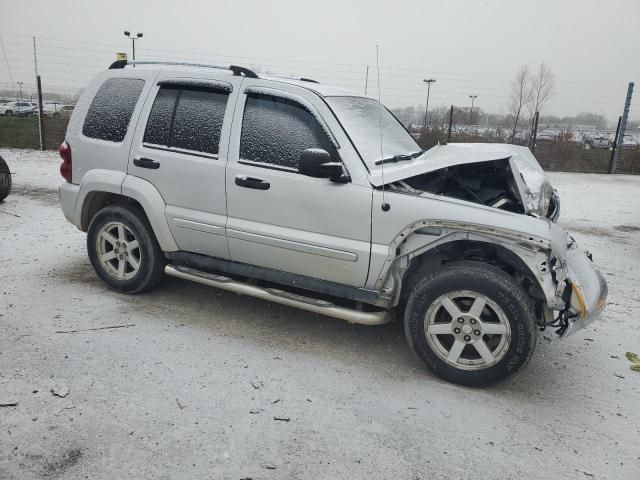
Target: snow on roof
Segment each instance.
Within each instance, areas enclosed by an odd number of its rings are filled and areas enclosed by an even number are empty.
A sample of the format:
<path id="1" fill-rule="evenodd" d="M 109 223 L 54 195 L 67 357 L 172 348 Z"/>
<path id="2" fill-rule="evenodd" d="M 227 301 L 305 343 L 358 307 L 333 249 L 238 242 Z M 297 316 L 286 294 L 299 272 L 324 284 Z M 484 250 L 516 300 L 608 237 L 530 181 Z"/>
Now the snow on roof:
<path id="1" fill-rule="evenodd" d="M 261 79 L 286 83 L 302 87 L 313 91 L 324 97 L 333 96 L 349 96 L 366 97 L 363 94 L 356 91 L 337 86 L 306 81 L 298 79 L 272 75 L 260 75 L 259 75 Z"/>

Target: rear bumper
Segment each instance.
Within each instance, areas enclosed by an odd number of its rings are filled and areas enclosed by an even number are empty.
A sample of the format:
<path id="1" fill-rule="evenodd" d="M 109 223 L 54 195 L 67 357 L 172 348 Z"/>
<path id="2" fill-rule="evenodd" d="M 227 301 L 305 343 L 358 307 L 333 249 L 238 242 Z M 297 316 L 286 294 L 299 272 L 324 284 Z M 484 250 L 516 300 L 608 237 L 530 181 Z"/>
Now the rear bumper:
<path id="1" fill-rule="evenodd" d="M 79 185 L 68 183 L 62 183 L 59 188 L 59 197 L 62 210 L 65 217 L 69 222 L 79 227 L 79 219 L 76 219 L 76 206 L 79 190 Z"/>
<path id="2" fill-rule="evenodd" d="M 568 249 L 566 261 L 568 276 L 572 291 L 570 299 L 570 309 L 578 315 L 569 322 L 569 327 L 563 336 L 567 336 L 584 327 L 599 317 L 605 308 L 608 291 L 607 283 L 603 276 L 594 266 L 586 254 L 577 248 Z"/>

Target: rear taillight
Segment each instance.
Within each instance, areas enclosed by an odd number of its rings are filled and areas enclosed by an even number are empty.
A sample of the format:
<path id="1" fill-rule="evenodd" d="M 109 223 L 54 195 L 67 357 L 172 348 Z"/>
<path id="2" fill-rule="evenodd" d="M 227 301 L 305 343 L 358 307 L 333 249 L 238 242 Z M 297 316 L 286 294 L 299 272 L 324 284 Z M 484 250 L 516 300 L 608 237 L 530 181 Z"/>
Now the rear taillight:
<path id="1" fill-rule="evenodd" d="M 59 150 L 60 157 L 63 159 L 62 163 L 60 166 L 60 172 L 62 176 L 67 182 L 72 183 L 72 154 L 70 145 L 65 141 L 60 145 Z"/>

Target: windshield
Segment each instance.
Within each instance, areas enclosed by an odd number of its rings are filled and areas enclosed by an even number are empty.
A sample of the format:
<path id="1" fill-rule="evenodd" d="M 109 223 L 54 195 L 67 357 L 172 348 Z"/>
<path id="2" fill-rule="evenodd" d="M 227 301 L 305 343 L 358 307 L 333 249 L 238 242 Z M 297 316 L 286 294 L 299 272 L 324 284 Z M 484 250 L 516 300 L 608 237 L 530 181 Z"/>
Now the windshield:
<path id="1" fill-rule="evenodd" d="M 362 97 L 326 97 L 327 101 L 350 137 L 369 169 L 379 168 L 375 163 L 385 159 L 390 159 L 396 156 L 413 154 L 421 150 L 418 144 L 393 115 L 384 106 L 381 110 L 382 124 L 382 155 L 380 144 L 380 120 L 379 103 L 373 99 Z"/>

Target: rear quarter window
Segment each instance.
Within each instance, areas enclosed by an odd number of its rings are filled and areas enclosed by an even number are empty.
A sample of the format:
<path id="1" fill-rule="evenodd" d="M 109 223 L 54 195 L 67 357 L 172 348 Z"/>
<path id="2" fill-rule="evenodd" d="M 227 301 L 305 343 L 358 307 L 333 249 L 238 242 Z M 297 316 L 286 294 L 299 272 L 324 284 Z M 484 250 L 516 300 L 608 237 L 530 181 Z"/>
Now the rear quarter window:
<path id="1" fill-rule="evenodd" d="M 145 144 L 157 145 L 195 152 L 200 152 L 214 155 L 218 153 L 220 138 L 229 91 L 225 90 L 198 88 L 185 83 L 182 89 L 179 84 L 161 88 L 156 97 L 149 116 L 143 140 Z"/>
<path id="2" fill-rule="evenodd" d="M 115 142 L 122 142 L 127 132 L 132 115 L 144 85 L 144 79 L 114 78 L 105 81 L 97 91 L 87 112 L 82 132 L 86 137 Z"/>

